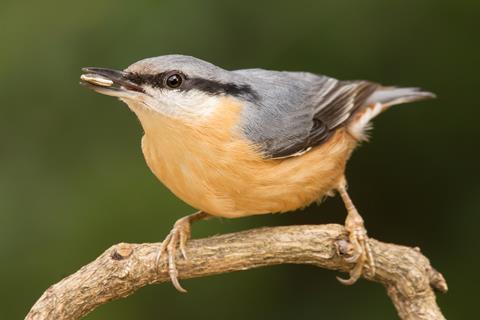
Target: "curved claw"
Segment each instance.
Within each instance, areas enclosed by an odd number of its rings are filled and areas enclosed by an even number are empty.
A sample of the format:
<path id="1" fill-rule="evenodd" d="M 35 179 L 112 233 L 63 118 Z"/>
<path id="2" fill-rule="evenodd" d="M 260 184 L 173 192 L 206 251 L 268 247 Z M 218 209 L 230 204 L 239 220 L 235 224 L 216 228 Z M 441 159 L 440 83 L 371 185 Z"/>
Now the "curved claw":
<path id="1" fill-rule="evenodd" d="M 342 284 L 350 285 L 356 282 L 362 275 L 363 270 L 366 264 L 369 266 L 368 271 L 369 276 L 373 277 L 375 273 L 375 265 L 368 239 L 367 232 L 365 228 L 363 219 L 356 209 L 346 190 L 345 180 L 344 185 L 340 186 L 338 190 L 348 212 L 345 222 L 345 227 L 349 234 L 349 242 L 351 246 L 351 250 L 342 258 L 349 263 L 355 263 L 354 267 L 350 272 L 350 278 L 347 279 L 337 278 Z"/>
<path id="2" fill-rule="evenodd" d="M 157 266 L 159 265 L 160 259 L 162 255 L 162 253 L 166 252 L 167 246 L 170 241 L 172 235 L 173 234 L 169 233 L 162 243 L 162 244 L 159 250 L 158 251 L 157 256 L 156 254 L 155 265 Z"/>
<path id="3" fill-rule="evenodd" d="M 353 269 L 349 272 L 350 276 L 348 279 L 345 279 L 340 277 L 336 277 L 338 281 L 345 285 L 352 285 L 357 282 L 360 277 L 361 277 L 365 262 L 366 259 L 364 254 L 360 252 L 360 254 L 356 256 L 361 258 L 360 259 L 356 261 L 356 264 Z"/>
<path id="4" fill-rule="evenodd" d="M 356 252 L 354 253 L 350 256 L 344 258 L 345 261 L 349 263 L 354 263 L 358 261 L 361 255 L 361 253 L 360 252 Z"/>
<path id="5" fill-rule="evenodd" d="M 355 263 L 354 268 L 349 272 L 350 276 L 348 279 L 337 277 L 337 280 L 346 285 L 352 285 L 361 277 L 366 265 L 368 265 L 368 275 L 372 278 L 375 274 L 375 265 L 370 246 L 368 242 L 368 237 L 366 236 L 366 232 L 359 232 L 352 231 L 350 234 L 349 240 L 352 245 L 353 250 L 348 256 L 344 257 L 344 260 L 349 263 Z"/>
<path id="6" fill-rule="evenodd" d="M 180 239 L 179 233 L 174 229 L 171 238 L 167 246 L 168 260 L 168 270 L 171 281 L 175 288 L 180 292 L 186 293 L 187 292 L 180 284 L 178 280 L 178 271 L 176 265 L 175 257 L 176 259 L 177 247 L 181 244 L 179 243 Z"/>
<path id="7" fill-rule="evenodd" d="M 180 292 L 185 293 L 187 292 L 180 284 L 178 280 L 178 271 L 176 266 L 176 262 L 177 250 L 180 249 L 181 255 L 186 261 L 187 257 L 185 247 L 190 235 L 190 229 L 188 220 L 185 221 L 181 219 L 176 222 L 173 228 L 162 243 L 156 257 L 156 261 L 157 267 L 162 256 L 165 252 L 167 256 L 167 260 L 168 270 L 169 276 L 174 287 Z"/>

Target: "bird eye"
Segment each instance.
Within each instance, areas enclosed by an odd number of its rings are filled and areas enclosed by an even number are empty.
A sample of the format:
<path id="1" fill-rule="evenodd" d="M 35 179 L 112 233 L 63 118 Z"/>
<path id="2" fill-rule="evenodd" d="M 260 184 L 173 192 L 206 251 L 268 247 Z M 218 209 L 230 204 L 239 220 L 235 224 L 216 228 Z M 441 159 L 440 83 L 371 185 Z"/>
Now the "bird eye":
<path id="1" fill-rule="evenodd" d="M 183 81 L 183 77 L 181 74 L 177 73 L 169 75 L 166 79 L 166 85 L 170 88 L 175 89 L 173 88 L 177 88 L 181 85 Z"/>

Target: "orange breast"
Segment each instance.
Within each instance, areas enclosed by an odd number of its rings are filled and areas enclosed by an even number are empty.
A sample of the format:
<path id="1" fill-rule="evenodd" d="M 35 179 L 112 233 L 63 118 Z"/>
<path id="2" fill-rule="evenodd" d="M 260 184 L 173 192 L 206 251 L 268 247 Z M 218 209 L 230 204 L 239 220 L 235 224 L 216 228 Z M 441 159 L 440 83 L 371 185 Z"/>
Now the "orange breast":
<path id="1" fill-rule="evenodd" d="M 237 123 L 241 107 L 236 101 L 225 98 L 219 110 L 205 122 L 190 124 L 152 112 L 139 116 L 145 131 L 145 135 L 142 140 L 142 148 L 147 164 L 156 176 L 177 196 L 192 206 L 213 215 L 231 218 L 259 214 L 291 211 L 305 206 L 320 199 L 337 186 L 342 178 L 346 162 L 356 142 L 346 131 L 340 130 L 326 143 L 301 156 L 278 160 L 263 160 L 260 155 L 238 131 Z"/>

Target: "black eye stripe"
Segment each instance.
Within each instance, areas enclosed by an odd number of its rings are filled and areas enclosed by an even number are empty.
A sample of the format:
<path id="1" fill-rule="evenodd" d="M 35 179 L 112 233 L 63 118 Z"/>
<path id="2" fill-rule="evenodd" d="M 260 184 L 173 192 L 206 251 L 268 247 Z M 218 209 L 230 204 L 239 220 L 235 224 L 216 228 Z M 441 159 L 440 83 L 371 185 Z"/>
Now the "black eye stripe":
<path id="1" fill-rule="evenodd" d="M 186 81 L 189 89 L 195 89 L 211 94 L 226 94 L 236 96 L 248 95 L 257 96 L 257 94 L 253 91 L 249 85 L 239 85 L 232 83 L 223 83 L 211 80 L 200 78 L 193 78 Z"/>
<path id="2" fill-rule="evenodd" d="M 188 91 L 194 89 L 213 95 L 225 94 L 239 97 L 243 97 L 249 100 L 258 100 L 258 95 L 249 85 L 243 84 L 239 85 L 234 83 L 227 83 L 201 78 L 189 78 L 188 76 L 177 71 L 171 71 L 155 74 L 150 74 L 128 73 L 126 79 L 138 85 L 149 85 L 155 88 L 167 89 L 172 90 L 172 89 L 166 85 L 166 78 L 174 74 L 183 74 L 183 83 L 177 88 L 173 89 L 174 90 Z"/>
<path id="3" fill-rule="evenodd" d="M 127 80 L 128 80 L 138 85 L 142 85 L 147 84 L 153 87 L 157 87 L 160 88 L 164 87 L 163 81 L 167 73 L 149 74 L 132 73 L 128 73 L 126 76 Z"/>

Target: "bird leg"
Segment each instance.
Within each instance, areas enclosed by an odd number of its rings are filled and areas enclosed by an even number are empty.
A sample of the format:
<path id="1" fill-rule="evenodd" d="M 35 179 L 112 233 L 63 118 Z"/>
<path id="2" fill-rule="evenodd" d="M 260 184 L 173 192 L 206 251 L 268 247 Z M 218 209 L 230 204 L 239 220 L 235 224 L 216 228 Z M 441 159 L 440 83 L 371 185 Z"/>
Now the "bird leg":
<path id="1" fill-rule="evenodd" d="M 359 279 L 366 265 L 369 267 L 369 275 L 373 276 L 375 273 L 375 265 L 368 239 L 367 232 L 364 226 L 364 220 L 358 212 L 348 194 L 346 190 L 346 184 L 343 184 L 338 190 L 348 212 L 345 222 L 345 227 L 349 234 L 349 241 L 352 246 L 352 249 L 345 261 L 356 264 L 350 272 L 350 278 L 346 279 L 338 277 L 337 278 L 340 282 L 346 285 L 352 285 Z"/>
<path id="2" fill-rule="evenodd" d="M 200 220 L 206 219 L 210 216 L 201 210 L 195 213 L 177 220 L 170 232 L 162 243 L 156 258 L 156 264 L 158 267 L 161 256 L 166 253 L 167 258 L 168 272 L 173 285 L 179 292 L 187 292 L 180 284 L 178 280 L 178 271 L 176 267 L 176 262 L 177 250 L 180 249 L 181 254 L 184 259 L 187 260 L 186 250 L 185 249 L 186 243 L 190 237 L 191 233 L 191 223 Z"/>

